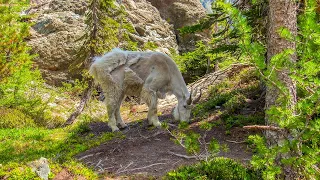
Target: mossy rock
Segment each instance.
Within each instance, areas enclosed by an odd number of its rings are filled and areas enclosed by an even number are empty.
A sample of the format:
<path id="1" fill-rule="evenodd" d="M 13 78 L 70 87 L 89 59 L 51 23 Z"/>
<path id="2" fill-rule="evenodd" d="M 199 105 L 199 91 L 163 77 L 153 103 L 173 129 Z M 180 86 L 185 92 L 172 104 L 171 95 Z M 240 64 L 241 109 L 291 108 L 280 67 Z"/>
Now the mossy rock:
<path id="1" fill-rule="evenodd" d="M 1 108 L 0 106 L 0 128 L 17 128 L 30 127 L 34 127 L 36 126 L 33 120 L 28 116 L 19 110 L 17 109 L 5 108 Z"/>

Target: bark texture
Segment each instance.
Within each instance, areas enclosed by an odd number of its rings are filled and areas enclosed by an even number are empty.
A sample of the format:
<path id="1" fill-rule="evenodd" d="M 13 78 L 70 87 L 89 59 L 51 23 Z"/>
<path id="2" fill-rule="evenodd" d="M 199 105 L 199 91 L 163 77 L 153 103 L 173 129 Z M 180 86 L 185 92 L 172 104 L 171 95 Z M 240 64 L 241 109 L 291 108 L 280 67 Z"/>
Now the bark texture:
<path id="1" fill-rule="evenodd" d="M 285 68 L 281 70 L 276 69 L 270 65 L 270 60 L 273 56 L 282 52 L 287 49 L 291 49 L 295 50 L 296 46 L 295 42 L 289 41 L 286 39 L 280 37 L 279 32 L 280 28 L 286 28 L 295 36 L 297 33 L 297 3 L 293 0 L 269 0 L 269 23 L 267 35 L 267 46 L 268 50 L 267 55 L 267 60 L 268 68 L 276 73 L 278 80 L 282 82 L 286 86 L 289 91 L 290 96 L 289 101 L 288 108 L 293 108 L 293 106 L 296 102 L 296 87 L 294 83 L 289 76 L 289 68 Z M 281 145 L 283 142 L 285 137 L 289 136 L 288 132 L 282 131 L 276 131 L 266 130 L 266 137 L 270 146 L 277 145 Z M 276 103 L 280 93 L 280 90 L 273 86 L 268 86 L 266 94 L 266 103 L 265 108 L 268 109 L 274 105 L 281 105 Z M 296 175 L 294 171 L 291 167 L 287 166 L 283 168 L 285 172 L 283 172 L 281 179 L 294 179 Z M 295 54 L 290 57 L 290 61 L 294 63 L 297 59 L 296 54 Z M 267 116 L 266 121 L 267 125 L 278 126 L 270 121 Z M 285 154 L 278 158 L 287 158 L 290 154 Z"/>

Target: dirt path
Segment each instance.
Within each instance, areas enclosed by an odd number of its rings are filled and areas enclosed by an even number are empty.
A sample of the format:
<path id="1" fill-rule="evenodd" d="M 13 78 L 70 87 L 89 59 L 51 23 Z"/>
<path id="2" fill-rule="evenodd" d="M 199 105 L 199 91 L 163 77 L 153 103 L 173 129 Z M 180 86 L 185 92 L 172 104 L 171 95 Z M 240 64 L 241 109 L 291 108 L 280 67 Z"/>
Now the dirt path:
<path id="1" fill-rule="evenodd" d="M 170 134 L 166 130 L 148 127 L 146 120 L 138 123 L 131 123 L 129 128 L 123 131 L 125 138 L 121 139 L 115 139 L 99 146 L 77 155 L 77 159 L 92 167 L 101 174 L 109 173 L 114 177 L 123 178 L 127 175 L 139 175 L 139 179 L 144 178 L 154 177 L 158 179 L 169 171 L 177 168 L 182 165 L 191 164 L 196 162 L 195 158 L 190 159 L 173 155 L 173 153 L 184 155 L 187 155 L 182 147 L 174 143 Z M 246 143 L 234 143 L 244 141 L 249 134 L 247 131 L 240 128 L 236 128 L 232 129 L 230 135 L 225 135 L 225 130 L 223 126 L 218 126 L 207 133 L 206 143 L 213 137 L 218 140 L 221 144 L 225 144 L 229 147 L 229 152 L 221 152 L 219 156 L 229 157 L 243 162 L 247 162 L 251 158 L 251 154 L 248 149 Z M 111 131 L 105 123 L 93 123 L 90 128 L 96 133 Z M 171 115 L 164 115 L 159 118 L 163 120 L 171 119 Z M 195 124 L 194 130 L 202 135 L 204 131 L 199 129 Z"/>
<path id="2" fill-rule="evenodd" d="M 147 107 L 142 105 L 134 105 L 127 109 L 123 109 L 122 116 L 125 121 L 129 123 L 129 128 L 121 132 L 126 136 L 122 139 L 115 139 L 99 146 L 77 155 L 77 159 L 92 167 L 98 172 L 102 174 L 108 174 L 107 177 L 113 177 L 117 179 L 126 179 L 127 176 L 133 179 L 148 179 L 152 177 L 159 179 L 169 171 L 177 168 L 183 165 L 197 163 L 196 159 L 177 156 L 177 154 L 183 155 L 187 155 L 184 148 L 179 145 L 175 144 L 170 133 L 162 129 L 156 129 L 148 127 L 147 120 L 136 122 L 129 120 L 146 117 Z M 207 132 L 206 142 L 209 142 L 213 137 L 222 145 L 226 144 L 229 150 L 226 152 L 220 152 L 218 156 L 228 157 L 246 163 L 250 160 L 252 154 L 246 143 L 243 143 L 251 133 L 241 128 L 233 128 L 227 136 L 225 126 L 220 125 Z M 208 86 L 223 80 L 226 77 L 230 77 L 249 65 L 233 65 L 225 70 L 209 74 L 196 82 L 190 85 L 189 89 L 197 87 L 205 91 L 210 87 Z M 174 118 L 169 114 L 173 105 L 177 103 L 173 97 L 169 96 L 165 99 L 160 101 L 158 106 L 162 114 L 159 118 L 162 121 L 169 121 Z M 98 134 L 112 130 L 107 126 L 107 123 L 91 123 L 90 128 L 94 134 Z M 194 131 L 203 135 L 205 131 L 199 129 L 197 121 L 191 125 Z M 214 117 L 211 119 L 219 119 Z"/>

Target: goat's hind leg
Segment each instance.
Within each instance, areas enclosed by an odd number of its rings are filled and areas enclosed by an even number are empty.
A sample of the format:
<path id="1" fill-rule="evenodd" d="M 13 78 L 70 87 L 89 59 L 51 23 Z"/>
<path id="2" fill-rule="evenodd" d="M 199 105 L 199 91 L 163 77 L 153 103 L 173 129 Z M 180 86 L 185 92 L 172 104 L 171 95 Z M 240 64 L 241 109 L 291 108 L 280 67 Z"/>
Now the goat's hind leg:
<path id="1" fill-rule="evenodd" d="M 107 107 L 108 117 L 109 118 L 108 125 L 112 130 L 113 132 L 115 131 L 119 131 L 119 128 L 117 126 L 117 118 L 116 120 L 117 112 L 117 108 L 119 103 L 118 98 L 116 98 L 117 95 L 113 93 L 114 94 L 109 93 L 105 93 L 105 98 L 106 96 L 105 102 Z"/>
<path id="2" fill-rule="evenodd" d="M 120 128 L 123 129 L 127 128 L 127 125 L 126 125 L 121 117 L 120 111 L 120 107 L 124 98 L 124 95 L 122 95 L 119 100 L 119 104 L 118 102 L 117 107 L 116 109 L 115 112 L 116 121 L 117 125 L 120 125 Z"/>

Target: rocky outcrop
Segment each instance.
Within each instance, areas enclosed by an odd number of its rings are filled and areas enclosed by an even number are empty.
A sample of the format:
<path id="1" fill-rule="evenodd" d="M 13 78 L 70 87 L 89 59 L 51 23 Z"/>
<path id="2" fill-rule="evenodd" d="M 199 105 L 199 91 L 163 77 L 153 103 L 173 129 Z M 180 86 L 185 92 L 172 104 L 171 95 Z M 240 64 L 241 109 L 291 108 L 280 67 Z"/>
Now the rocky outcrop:
<path id="1" fill-rule="evenodd" d="M 55 85 L 59 85 L 64 81 L 70 79 L 76 75 L 70 72 L 69 68 L 70 64 L 76 60 L 78 51 L 83 42 L 78 40 L 85 32 L 86 25 L 84 15 L 86 11 L 87 4 L 87 0 L 45 0 L 37 1 L 35 0 L 31 3 L 35 5 L 35 7 L 28 10 L 28 14 L 37 14 L 36 18 L 33 19 L 34 23 L 31 30 L 31 35 L 29 43 L 34 53 L 39 55 L 35 60 L 44 77 L 49 84 Z M 122 3 L 125 7 L 128 14 L 128 18 L 136 32 L 130 35 L 131 39 L 138 42 L 139 47 L 143 47 L 146 43 L 151 42 L 157 47 L 156 50 L 161 52 L 170 53 L 170 49 L 177 50 L 178 48 L 173 26 L 161 18 L 159 11 L 148 2 L 145 0 L 124 0 Z"/>
<path id="2" fill-rule="evenodd" d="M 74 74 L 70 73 L 69 67 L 71 63 L 75 61 L 77 57 L 77 53 L 82 43 L 79 39 L 84 34 L 86 26 L 84 22 L 84 16 L 86 5 L 86 0 L 72 0 L 68 1 L 56 0 L 51 0 L 53 1 L 44 2 L 37 8 L 31 9 L 29 13 L 37 14 L 36 18 L 32 20 L 35 22 L 31 29 L 31 35 L 29 43 L 34 53 L 38 55 L 35 61 L 42 73 L 48 84 L 58 85 L 62 82 L 71 78 Z"/>
<path id="3" fill-rule="evenodd" d="M 129 21 L 132 23 L 137 33 L 129 35 L 131 38 L 139 43 L 140 46 L 143 46 L 145 43 L 150 42 L 154 43 L 158 48 L 155 50 L 170 54 L 170 49 L 178 50 L 176 39 L 176 35 L 175 35 L 173 26 L 163 19 L 161 17 L 158 9 L 153 6 L 145 0 L 125 0 L 122 2 L 125 7 L 128 14 Z"/>
<path id="4" fill-rule="evenodd" d="M 29 42 L 33 52 L 38 55 L 35 59 L 35 61 L 47 82 L 52 85 L 59 85 L 64 81 L 71 79 L 76 75 L 70 71 L 70 64 L 76 60 L 78 51 L 82 44 L 79 38 L 83 36 L 86 28 L 85 19 L 85 14 L 87 6 L 87 0 L 32 0 L 31 3 L 33 7 L 25 12 L 34 15 L 34 24 L 31 29 L 31 36 Z M 157 51 L 168 53 L 172 50 L 183 52 L 193 49 L 196 41 L 205 37 L 201 34 L 181 36 L 177 36 L 178 28 L 196 23 L 201 17 L 205 16 L 205 10 L 198 0 L 123 0 L 116 2 L 121 2 L 124 6 L 128 15 L 128 20 L 135 29 L 135 33 L 130 34 L 130 38 L 138 43 L 139 47 L 145 50 L 148 43 L 155 45 Z"/>
<path id="5" fill-rule="evenodd" d="M 177 41 L 179 48 L 179 52 L 185 52 L 193 50 L 197 41 L 202 40 L 207 38 L 207 34 L 202 33 L 198 33 L 190 35 L 180 35 L 178 29 L 187 26 L 193 25 L 199 21 L 202 18 L 206 16 L 206 11 L 203 7 L 199 0 L 187 0 L 189 1 L 183 0 L 147 0 L 155 7 L 160 11 L 161 17 L 174 26 L 175 32 L 177 36 Z"/>

